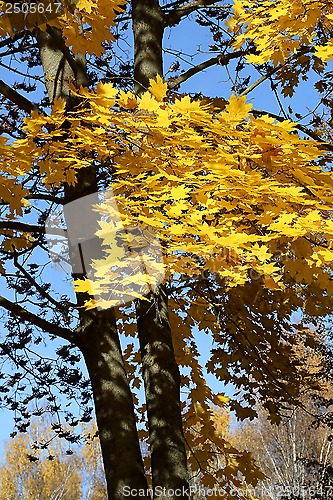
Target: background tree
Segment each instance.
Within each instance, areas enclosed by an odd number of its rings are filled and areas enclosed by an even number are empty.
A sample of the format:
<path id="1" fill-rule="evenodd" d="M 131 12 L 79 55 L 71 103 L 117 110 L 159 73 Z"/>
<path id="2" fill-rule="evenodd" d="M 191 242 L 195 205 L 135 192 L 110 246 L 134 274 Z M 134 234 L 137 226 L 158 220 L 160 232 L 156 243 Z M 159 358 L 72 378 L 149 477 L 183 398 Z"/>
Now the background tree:
<path id="1" fill-rule="evenodd" d="M 0 478 L 2 487 L 0 498 L 12 500 L 19 498 L 34 499 L 78 499 L 86 499 L 101 500 L 107 498 L 105 483 L 103 475 L 100 448 L 98 440 L 91 437 L 97 433 L 93 426 L 87 426 L 82 433 L 85 443 L 74 454 L 63 439 L 55 438 L 50 426 L 45 420 L 39 421 L 34 420 L 28 432 L 17 436 L 12 440 L 6 443 L 5 450 L 0 469 Z"/>
<path id="2" fill-rule="evenodd" d="M 332 469 L 332 448 L 331 444 L 332 438 L 331 430 L 328 426 L 316 425 L 314 406 L 307 404 L 306 409 L 308 413 L 300 408 L 289 408 L 281 423 L 277 426 L 270 422 L 265 410 L 259 408 L 257 420 L 242 424 L 233 437 L 235 446 L 245 449 L 253 454 L 256 462 L 267 478 L 258 485 L 257 496 L 261 499 L 275 499 L 279 497 L 290 499 L 299 499 L 311 494 L 312 498 L 330 498 L 332 483 L 331 473 Z"/>
<path id="3" fill-rule="evenodd" d="M 321 390 L 306 394 L 302 402 L 302 406 L 286 406 L 283 411 L 283 416 L 278 426 L 270 422 L 269 413 L 259 404 L 257 410 L 257 416 L 252 422 L 246 421 L 236 427 L 232 435 L 231 440 L 236 447 L 249 451 L 266 477 L 257 485 L 256 496 L 261 499 L 275 499 L 280 497 L 288 499 L 299 499 L 309 496 L 316 498 L 330 498 L 332 485 L 332 435 L 331 416 L 332 393 L 331 378 L 325 366 L 326 362 L 326 357 L 315 351 L 305 349 L 301 342 L 297 348 L 298 356 L 305 357 L 309 371 L 316 375 L 321 384 Z"/>
<path id="4" fill-rule="evenodd" d="M 78 387 L 82 405 L 89 403 L 89 386 L 75 366 L 80 351 L 87 365 L 94 401 L 110 498 L 123 498 L 123 485 L 139 489 L 147 486 L 128 377 L 137 387 L 141 369 L 145 387 L 152 484 L 174 488 L 188 485 L 187 458 L 191 468 L 205 471 L 205 485 L 217 482 L 228 490 L 239 483 L 240 472 L 250 484 L 261 477 L 247 454 L 241 453 L 214 431 L 211 404 L 225 406 L 225 397 L 210 390 L 205 381 L 193 330 L 207 330 L 215 341 L 207 367 L 222 381 L 234 383 L 242 392 L 229 403 L 240 417 L 255 416 L 254 392 L 258 392 L 273 421 L 281 418 L 281 404 L 295 402 L 304 386 L 317 386 L 293 351 L 300 335 L 308 347 L 318 343 L 309 329 L 290 325 L 301 308 L 313 318 L 331 312 L 331 179 L 320 165 L 331 145 L 300 140 L 297 130 L 321 141 L 311 128 L 284 121 L 282 116 L 269 115 L 246 104 L 244 96 L 262 82 L 276 75 L 278 85 L 286 68 L 305 67 L 303 47 L 274 66 L 265 55 L 259 81 L 240 76 L 241 70 L 250 71 L 244 56 L 259 55 L 254 42 L 233 51 L 239 21 L 238 10 L 220 2 L 132 2 L 122 9 L 120 3 L 100 0 L 92 3 L 62 4 L 61 16 L 48 13 L 45 24 L 33 13 L 1 16 L 3 57 L 11 58 L 10 71 L 19 71 L 23 79 L 11 87 L 0 81 L 5 107 L 3 129 L 15 142 L 1 142 L 4 171 L 2 177 L 2 258 L 8 291 L 0 300 L 0 305 L 9 313 L 7 325 L 10 331 L 1 345 L 3 353 L 17 368 L 3 388 L 5 403 L 22 414 L 17 421 L 18 430 L 24 430 L 32 413 L 39 414 L 46 399 L 49 411 L 60 410 L 49 386 L 61 379 L 61 389 L 69 399 Z M 148 225 L 161 239 L 167 264 L 166 282 L 148 296 L 149 301 L 137 297 L 134 311 L 127 307 L 98 309 L 87 293 L 92 290 L 82 274 L 75 272 L 77 297 L 64 295 L 51 286 L 44 272 L 49 260 L 45 244 L 45 221 L 55 208 L 105 188 L 112 184 L 126 225 Z M 162 80 L 163 33 L 196 11 L 200 26 L 210 26 L 215 41 L 210 50 L 217 54 L 183 71 L 175 59 L 176 74 L 165 84 Z M 212 65 L 226 66 L 237 60 L 236 77 L 230 81 L 225 95 L 236 92 L 230 99 L 191 100 L 178 94 L 181 84 Z M 127 22 L 131 20 L 134 36 L 133 67 L 115 57 L 111 63 L 110 26 L 115 26 L 113 37 L 121 44 Z M 41 343 L 40 329 L 70 343 L 58 349 L 59 361 L 41 359 L 37 348 L 32 353 L 31 342 Z M 301 27 L 318 35 L 305 39 L 315 71 L 325 71 L 316 47 L 327 43 L 321 37 L 321 16 Z M 35 83 L 45 87 L 47 95 L 36 105 L 27 93 L 34 90 L 23 69 L 40 68 Z M 211 473 L 212 452 L 223 456 L 225 464 L 214 477 Z M 93 285 L 103 292 L 110 289 L 113 277 L 107 274 Z M 122 350 L 119 340 L 119 333 L 133 334 L 134 342 Z M 60 426 L 54 430 L 73 442 L 76 438 Z M 75 429 L 77 419 L 70 410 L 64 416 Z M 78 419 L 88 420 L 92 409 L 82 408 Z M 19 403 L 11 395 L 15 390 L 25 395 Z M 145 420 L 145 408 L 136 404 L 139 417 Z M 32 113 L 32 118 L 25 118 L 22 130 L 18 125 L 26 113 Z M 35 397 L 39 401 L 32 412 L 30 403 Z M 180 400 L 180 384 L 188 394 Z M 329 3 L 323 24 L 330 20 Z M 15 67 L 13 55 L 25 66 Z M 27 379 L 32 381 L 32 391 L 24 384 Z M 253 6 L 253 20 L 260 19 Z M 135 350 L 138 338 L 140 358 Z M 105 249 L 107 236 L 101 234 Z M 229 33 L 223 22 L 228 18 Z M 111 215 L 107 205 L 104 216 Z"/>

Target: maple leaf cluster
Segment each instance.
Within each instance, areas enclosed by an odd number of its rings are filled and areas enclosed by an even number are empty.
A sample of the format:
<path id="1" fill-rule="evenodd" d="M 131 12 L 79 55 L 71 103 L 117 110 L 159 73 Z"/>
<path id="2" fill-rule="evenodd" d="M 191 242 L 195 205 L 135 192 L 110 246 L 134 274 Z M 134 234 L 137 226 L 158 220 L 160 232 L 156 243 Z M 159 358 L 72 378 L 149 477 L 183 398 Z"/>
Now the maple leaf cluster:
<path id="1" fill-rule="evenodd" d="M 236 34 L 235 48 L 241 47 L 245 41 L 249 41 L 257 48 L 257 53 L 248 55 L 247 61 L 254 64 L 262 64 L 269 61 L 273 61 L 274 65 L 285 63 L 286 59 L 295 54 L 306 46 L 313 46 L 315 56 L 325 63 L 333 58 L 333 42 L 330 36 L 333 25 L 333 7 L 331 1 L 293 0 L 295 1 L 279 0 L 275 1 L 267 0 L 262 1 L 236 0 L 233 5 L 234 16 L 227 21 L 228 29 Z"/>
<path id="2" fill-rule="evenodd" d="M 66 116 L 71 126 L 65 141 L 60 131 L 65 118 L 65 107 L 61 99 L 55 101 L 50 117 L 36 114 L 25 120 L 26 137 L 8 146 L 3 143 L 3 157 L 11 158 L 11 169 L 19 162 L 21 173 L 37 167 L 46 186 L 59 186 L 63 181 L 74 185 L 77 171 L 90 165 L 92 156 L 95 162 L 107 163 L 113 172 L 112 187 L 123 226 L 148 228 L 156 234 L 164 250 L 164 263 L 156 263 L 156 272 L 164 272 L 167 278 L 175 274 L 199 276 L 206 270 L 221 277 L 228 288 L 246 283 L 254 273 L 264 277 L 264 284 L 269 288 L 283 288 L 282 274 L 284 266 L 292 272 L 294 251 L 301 253 L 307 276 L 301 276 L 306 280 L 320 280 L 324 289 L 331 286 L 328 272 L 333 258 L 332 242 L 333 224 L 327 213 L 332 205 L 332 178 L 314 163 L 324 153 L 314 141 L 301 140 L 295 132 L 295 124 L 287 120 L 276 123 L 268 116 L 255 117 L 250 113 L 251 105 L 233 95 L 222 113 L 212 113 L 208 106 L 187 96 L 167 102 L 166 85 L 159 76 L 151 85 L 150 89 L 139 98 L 128 92 L 119 91 L 110 84 L 99 83 L 95 91 L 70 89 L 90 106 Z M 90 307 L 109 307 L 115 304 L 107 299 L 108 292 L 119 280 L 119 272 L 114 272 L 112 263 L 122 267 L 122 256 L 111 236 L 114 206 L 106 201 L 98 207 L 102 215 L 99 234 L 107 255 L 103 262 L 96 260 L 93 287 L 95 300 L 86 305 Z M 24 200 L 24 191 L 12 178 L 5 179 L 10 183 L 9 200 L 17 188 L 21 195 L 15 199 Z M 76 282 L 76 291 L 92 293 L 91 283 L 88 279 Z M 126 285 L 146 280 L 145 276 L 136 274 L 126 279 Z M 38 148 L 35 143 L 37 135 L 40 142 Z M 275 259 L 277 250 L 281 259 Z"/>
<path id="3" fill-rule="evenodd" d="M 32 11 L 25 12 L 23 8 L 16 12 L 8 8 L 8 4 L 4 1 L 0 1 L 0 36 L 4 37 L 8 35 L 13 37 L 14 31 L 21 31 L 26 28 L 33 32 L 36 26 L 43 31 L 47 31 L 47 25 L 60 29 L 65 43 L 75 54 L 82 53 L 94 54 L 99 57 L 104 51 L 102 43 L 106 41 L 114 41 L 115 39 L 110 30 L 115 24 L 116 16 L 124 10 L 125 0 L 108 1 L 102 0 L 80 0 L 74 1 L 68 0 L 61 0 L 57 1 L 49 0 L 51 1 L 40 2 L 41 8 Z"/>

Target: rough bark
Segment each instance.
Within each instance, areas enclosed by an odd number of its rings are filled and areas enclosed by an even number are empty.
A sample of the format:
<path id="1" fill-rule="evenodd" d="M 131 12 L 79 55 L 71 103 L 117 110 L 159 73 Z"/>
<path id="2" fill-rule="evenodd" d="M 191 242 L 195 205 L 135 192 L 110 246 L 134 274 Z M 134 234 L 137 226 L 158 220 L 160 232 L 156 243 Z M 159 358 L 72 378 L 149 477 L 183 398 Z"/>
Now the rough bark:
<path id="1" fill-rule="evenodd" d="M 37 40 L 44 73 L 44 80 L 49 99 L 51 103 L 57 98 L 60 97 L 67 101 L 69 98 L 70 92 L 66 82 L 67 82 L 70 77 L 74 78 L 74 73 L 64 55 L 56 45 L 50 34 L 37 29 L 36 36 Z"/>
<path id="2" fill-rule="evenodd" d="M 119 339 L 117 332 L 115 315 L 113 308 L 105 311 L 97 311 L 81 320 L 82 325 L 80 337 L 78 344 L 83 354 L 89 374 L 93 391 L 96 415 L 107 483 L 108 495 L 110 500 L 120 500 L 125 498 L 128 490 L 147 490 L 147 482 L 143 470 L 143 466 L 137 433 L 131 393 L 126 375 Z M 151 498 L 147 495 L 139 498 Z"/>
<path id="3" fill-rule="evenodd" d="M 160 499 L 181 498 L 188 498 L 186 491 L 188 487 L 188 475 L 180 403 L 180 375 L 174 352 L 168 312 L 168 302 L 165 288 L 160 286 L 157 294 L 151 294 L 150 301 L 137 301 L 137 323 L 142 361 L 149 429 L 153 488 L 161 487 L 176 493 L 166 493 L 155 497 Z"/>
<path id="4" fill-rule="evenodd" d="M 134 41 L 134 66 L 135 92 L 138 94 L 146 90 L 149 86 L 149 78 L 155 78 L 157 74 L 163 75 L 162 41 L 164 29 L 164 14 L 157 0 L 132 0 L 132 17 Z"/>
<path id="5" fill-rule="evenodd" d="M 180 376 L 174 353 L 168 311 L 168 302 L 166 290 L 161 286 L 150 297 L 150 302 L 138 300 L 136 308 L 138 333 L 141 353 L 147 410 L 152 470 L 152 488 L 163 487 L 166 491 L 155 496 L 161 500 L 173 498 L 187 498 L 188 476 L 185 443 L 183 433 L 180 402 Z M 142 93 L 149 85 L 149 79 L 163 74 L 162 49 L 162 43 L 165 20 L 158 1 L 154 0 L 146 1 L 132 0 L 132 8 L 134 43 L 134 64 L 135 90 L 137 94 Z"/>
<path id="6" fill-rule="evenodd" d="M 114 500 L 127 498 L 123 490 L 125 486 L 137 489 L 148 489 L 145 475 L 136 426 L 133 401 L 127 378 L 117 331 L 114 310 L 103 311 L 82 312 L 80 316 L 80 324 L 73 339 L 83 354 L 91 380 L 97 423 L 99 431 L 109 499 Z M 69 55 L 61 45 L 61 40 L 53 38 L 60 34 L 52 32 L 38 32 L 37 37 L 44 72 L 45 82 L 50 102 L 59 96 L 66 100 L 68 110 L 72 110 L 76 102 L 70 95 L 65 81 L 69 77 L 76 78 L 77 84 L 82 84 L 86 78 L 84 74 L 85 63 L 81 56 L 71 60 Z M 65 186 L 65 200 L 69 202 L 97 191 L 96 171 L 93 167 L 79 171 L 76 186 Z M 77 294 L 77 303 L 83 305 L 84 298 L 82 294 Z"/>

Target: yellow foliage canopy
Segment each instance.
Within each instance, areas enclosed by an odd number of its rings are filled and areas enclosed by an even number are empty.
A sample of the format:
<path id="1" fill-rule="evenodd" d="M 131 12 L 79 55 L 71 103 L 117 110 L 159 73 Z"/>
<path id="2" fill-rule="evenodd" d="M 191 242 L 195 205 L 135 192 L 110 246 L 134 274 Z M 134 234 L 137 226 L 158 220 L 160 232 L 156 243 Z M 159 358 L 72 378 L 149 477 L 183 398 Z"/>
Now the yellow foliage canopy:
<path id="1" fill-rule="evenodd" d="M 327 38 L 333 27 L 333 3 L 329 0 L 314 1 L 310 0 L 279 0 L 275 1 L 269 0 L 234 0 L 234 16 L 227 21 L 228 29 L 237 34 L 235 48 L 241 47 L 246 40 L 253 42 L 258 52 L 247 56 L 248 63 L 261 64 L 272 60 L 275 65 L 285 62 L 287 58 L 295 54 L 304 46 L 315 46 L 315 55 L 325 63 L 333 58 L 333 41 Z"/>
<path id="2" fill-rule="evenodd" d="M 251 105 L 245 103 L 245 99 L 232 96 L 224 111 L 215 114 L 205 105 L 186 97 L 167 102 L 165 82 L 158 78 L 139 100 L 130 93 L 118 92 L 109 84 L 99 84 L 94 92 L 83 88 L 71 91 L 90 103 L 89 109 L 82 109 L 67 117 L 72 126 L 64 141 L 61 129 L 66 111 L 59 101 L 55 103 L 50 117 L 35 115 L 25 121 L 26 138 L 3 146 L 3 158 L 25 158 L 20 168 L 27 171 L 33 166 L 38 168 L 46 187 L 75 182 L 75 172 L 90 165 L 91 160 L 109 165 L 114 173 L 112 187 L 124 227 L 146 227 L 155 232 L 164 250 L 164 267 L 167 278 L 175 273 L 196 276 L 205 270 L 218 273 L 228 288 L 246 283 L 251 272 L 265 276 L 266 287 L 282 288 L 281 276 L 283 264 L 276 259 L 276 251 L 286 261 L 292 256 L 291 245 L 303 238 L 313 243 L 307 255 L 308 271 L 314 280 L 330 269 L 333 258 L 332 240 L 333 232 L 332 219 L 326 215 L 331 209 L 333 180 L 314 162 L 323 154 L 315 141 L 301 140 L 295 132 L 295 124 L 289 121 L 276 123 L 268 115 L 257 118 L 250 114 Z M 103 262 L 95 261 L 96 274 L 93 287 L 94 295 L 98 297 L 89 307 L 115 305 L 107 301 L 105 293 L 119 278 L 110 265 L 107 272 L 97 272 Z M 100 207 L 103 217 L 100 234 L 107 254 L 121 266 L 121 255 L 115 256 L 104 222 L 112 219 L 112 206 L 106 201 Z M 77 291 L 92 292 L 91 283 L 83 281 L 76 283 Z M 132 277 L 133 283 L 145 280 L 137 274 Z M 36 147 L 35 140 L 37 129 L 40 145 Z M 10 190 L 19 189 L 14 182 Z"/>
<path id="3" fill-rule="evenodd" d="M 33 31 L 37 25 L 44 32 L 47 28 L 47 24 L 60 29 L 66 45 L 71 48 L 75 54 L 82 53 L 94 54 L 99 57 L 104 51 L 102 46 L 102 42 L 115 40 L 109 29 L 115 25 L 115 19 L 117 14 L 123 11 L 123 7 L 126 2 L 125 0 L 49 0 L 42 1 L 36 9 L 29 7 L 29 3 L 26 4 L 26 9 L 20 9 L 17 11 L 8 8 L 8 2 L 0 1 L 0 37 L 13 36 L 14 32 L 13 28 L 20 31 L 26 28 Z"/>

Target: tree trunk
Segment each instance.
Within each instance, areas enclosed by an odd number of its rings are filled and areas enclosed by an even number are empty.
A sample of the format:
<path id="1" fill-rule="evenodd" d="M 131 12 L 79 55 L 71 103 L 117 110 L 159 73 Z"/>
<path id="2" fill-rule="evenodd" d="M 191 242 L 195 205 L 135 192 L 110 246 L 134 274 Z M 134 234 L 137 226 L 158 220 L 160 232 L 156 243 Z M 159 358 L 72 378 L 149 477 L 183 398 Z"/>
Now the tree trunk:
<path id="1" fill-rule="evenodd" d="M 137 323 L 142 361 L 149 429 L 153 488 L 159 487 L 179 491 L 174 493 L 159 495 L 158 499 L 187 498 L 186 491 L 188 487 L 188 475 L 180 403 L 180 375 L 174 352 L 168 312 L 168 306 L 167 295 L 164 287 L 160 286 L 157 294 L 152 294 L 149 301 L 137 301 Z"/>
<path id="2" fill-rule="evenodd" d="M 171 492 L 156 496 L 161 500 L 175 498 L 187 498 L 188 478 L 185 442 L 183 433 L 180 403 L 180 378 L 179 369 L 175 359 L 168 313 L 168 300 L 165 287 L 160 286 L 150 297 L 150 302 L 138 300 L 136 309 L 138 333 L 143 370 L 148 420 L 152 470 L 152 482 L 153 488 L 162 487 Z M 134 44 L 134 62 L 135 92 L 140 95 L 149 85 L 149 79 L 163 74 L 162 51 L 162 41 L 164 29 L 164 17 L 157 0 L 132 0 L 132 9 Z"/>
<path id="3" fill-rule="evenodd" d="M 115 314 L 113 309 L 103 311 L 97 311 L 81 320 L 79 347 L 84 357 L 90 377 L 94 399 L 97 422 L 107 483 L 108 494 L 109 500 L 120 500 L 130 497 L 130 490 L 148 490 L 137 433 L 132 396 L 129 386 L 124 365 L 116 324 Z M 141 495 L 140 498 L 150 498 L 147 492 L 145 496 Z"/>
<path id="4" fill-rule="evenodd" d="M 139 94 L 145 91 L 149 86 L 149 79 L 163 74 L 162 40 L 164 29 L 164 15 L 157 0 L 132 0 L 132 17 L 134 41 L 134 65 L 135 93 Z"/>
<path id="5" fill-rule="evenodd" d="M 80 312 L 80 324 L 76 332 L 76 343 L 83 354 L 91 380 L 97 422 L 105 471 L 109 500 L 127 499 L 126 489 L 147 490 L 147 485 L 136 426 L 133 401 L 127 378 L 118 335 L 114 310 L 110 309 L 106 311 Z M 56 42 L 59 32 L 54 29 L 51 34 L 37 30 L 37 37 L 48 95 L 51 103 L 58 97 L 62 97 L 67 103 L 67 110 L 72 110 L 77 103 L 71 96 L 66 85 L 66 78 L 75 77 L 77 83 L 82 84 L 86 78 L 84 71 L 85 65 L 81 55 L 69 64 Z M 94 168 L 87 168 L 78 172 L 76 186 L 65 186 L 65 199 L 69 202 L 97 191 L 96 172 Z M 85 297 L 81 294 L 77 294 L 78 305 L 83 305 Z M 141 498 L 151 498 L 146 492 Z M 75 275 L 75 278 L 84 277 Z"/>

